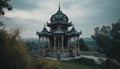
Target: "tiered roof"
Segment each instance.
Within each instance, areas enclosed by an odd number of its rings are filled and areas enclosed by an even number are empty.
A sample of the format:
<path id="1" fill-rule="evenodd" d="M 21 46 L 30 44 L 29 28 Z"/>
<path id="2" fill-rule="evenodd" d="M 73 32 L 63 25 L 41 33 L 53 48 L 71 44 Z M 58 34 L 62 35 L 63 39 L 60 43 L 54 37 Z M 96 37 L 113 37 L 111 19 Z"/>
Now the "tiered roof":
<path id="1" fill-rule="evenodd" d="M 53 14 L 50 19 L 51 23 L 47 23 L 47 26 L 51 28 L 55 28 L 53 30 L 55 30 L 53 32 L 52 31 L 50 32 L 46 29 L 45 25 L 41 32 L 37 32 L 38 35 L 54 35 L 54 34 L 58 34 L 59 35 L 60 34 L 70 35 L 70 36 L 73 36 L 73 35 L 80 35 L 81 34 L 81 32 L 76 31 L 76 29 L 74 28 L 74 25 L 70 31 L 67 31 L 67 29 L 69 26 L 72 26 L 72 22 L 68 22 L 69 21 L 69 19 L 66 14 L 63 13 L 60 8 L 60 5 L 59 5 L 59 8 L 58 10 L 57 13 Z M 66 29 L 66 31 L 63 31 L 64 28 L 67 27 Z M 58 27 L 56 28 L 56 27 Z M 66 31 L 67 31 L 67 32 Z"/>

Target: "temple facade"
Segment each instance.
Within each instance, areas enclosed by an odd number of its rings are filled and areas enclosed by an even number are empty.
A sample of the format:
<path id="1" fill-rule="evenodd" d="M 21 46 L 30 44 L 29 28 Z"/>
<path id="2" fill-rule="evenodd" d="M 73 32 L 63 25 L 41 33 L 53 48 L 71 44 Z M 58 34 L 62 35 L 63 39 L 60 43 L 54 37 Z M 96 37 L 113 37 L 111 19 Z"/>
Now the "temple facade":
<path id="1" fill-rule="evenodd" d="M 66 58 L 80 56 L 80 49 L 79 42 L 79 38 L 81 34 L 81 32 L 76 31 L 76 30 L 73 24 L 71 23 L 73 22 L 69 22 L 69 19 L 66 14 L 64 14 L 61 10 L 60 5 L 59 8 L 57 12 L 51 16 L 50 21 L 51 22 L 46 24 L 48 25 L 44 26 L 44 27 L 41 32 L 37 32 L 38 38 L 39 36 L 39 44 L 38 48 L 39 48 L 40 55 L 43 55 L 44 57 L 57 58 Z M 47 30 L 46 26 L 49 27 L 50 29 L 49 31 Z M 70 27 L 72 27 L 70 31 L 68 28 Z"/>

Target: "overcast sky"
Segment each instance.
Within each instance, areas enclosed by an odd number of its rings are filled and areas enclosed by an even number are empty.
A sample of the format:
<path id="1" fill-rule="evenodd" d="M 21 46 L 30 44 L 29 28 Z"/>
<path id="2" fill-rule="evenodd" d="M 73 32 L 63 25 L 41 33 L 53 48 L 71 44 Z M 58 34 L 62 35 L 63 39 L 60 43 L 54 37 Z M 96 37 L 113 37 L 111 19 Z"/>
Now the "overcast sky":
<path id="1" fill-rule="evenodd" d="M 22 37 L 25 38 L 37 38 L 36 31 L 41 31 L 45 23 L 50 22 L 50 17 L 57 12 L 58 8 L 59 2 L 60 1 L 61 5 L 61 9 L 69 18 L 69 20 L 73 22 L 75 27 L 78 30 L 76 31 L 81 31 L 82 29 L 82 33 L 81 37 L 91 37 L 91 36 L 94 32 L 94 28 L 97 27 L 101 27 L 103 25 L 110 25 L 115 22 L 116 22 L 119 17 L 120 19 L 120 0 L 16 0 L 11 0 L 11 3 L 13 7 L 13 10 L 8 12 L 9 11 L 7 11 L 5 16 L 0 18 L 6 25 L 6 27 L 12 28 L 15 27 L 19 27 L 23 29 L 22 33 Z"/>

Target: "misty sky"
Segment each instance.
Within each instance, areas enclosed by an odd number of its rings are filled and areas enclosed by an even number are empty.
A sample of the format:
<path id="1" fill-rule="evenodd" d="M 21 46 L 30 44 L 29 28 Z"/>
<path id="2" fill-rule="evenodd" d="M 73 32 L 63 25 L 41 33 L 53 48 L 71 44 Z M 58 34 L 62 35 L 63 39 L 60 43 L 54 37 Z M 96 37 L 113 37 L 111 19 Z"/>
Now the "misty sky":
<path id="1" fill-rule="evenodd" d="M 94 28 L 97 27 L 101 27 L 103 25 L 110 25 L 115 22 L 120 18 L 120 0 L 15 0 L 11 0 L 11 3 L 13 7 L 13 10 L 8 12 L 7 10 L 5 17 L 0 17 L 0 21 L 1 20 L 4 22 L 6 27 L 12 28 L 14 27 L 18 27 L 22 28 L 22 37 L 25 38 L 37 38 L 36 31 L 41 31 L 45 23 L 50 22 L 50 17 L 57 12 L 58 8 L 59 1 L 61 2 L 61 9 L 69 18 L 69 20 L 73 22 L 75 27 L 78 30 L 76 31 L 81 31 L 82 29 L 82 33 L 81 37 L 91 37 L 91 36 L 94 32 Z M 48 29 L 49 31 L 49 28 Z"/>

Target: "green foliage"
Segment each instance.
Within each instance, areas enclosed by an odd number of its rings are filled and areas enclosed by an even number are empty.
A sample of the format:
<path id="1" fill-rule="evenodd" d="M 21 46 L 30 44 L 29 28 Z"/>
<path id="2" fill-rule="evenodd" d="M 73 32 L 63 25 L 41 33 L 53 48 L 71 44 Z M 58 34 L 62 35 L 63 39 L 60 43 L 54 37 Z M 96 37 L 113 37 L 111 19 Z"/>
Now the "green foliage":
<path id="1" fill-rule="evenodd" d="M 103 26 L 100 30 L 97 26 L 97 28 L 95 28 L 95 32 L 93 36 L 92 34 L 92 38 L 95 39 L 99 46 L 99 52 L 101 52 L 107 53 L 108 49 L 107 51 L 109 45 L 111 44 L 109 44 L 110 38 L 110 26 Z M 104 51 L 102 51 L 102 50 L 103 50 Z"/>
<path id="2" fill-rule="evenodd" d="M 84 58 L 80 58 L 80 59 L 71 60 L 65 61 L 60 61 L 62 67 L 63 65 L 64 69 L 102 69 L 102 67 L 101 67 L 94 62 L 93 60 Z"/>
<path id="3" fill-rule="evenodd" d="M 115 23 L 114 23 L 110 26 L 104 26 L 101 28 L 97 28 L 99 27 L 95 28 L 95 32 L 93 36 L 92 34 L 92 38 L 95 39 L 99 46 L 99 51 L 105 53 L 106 55 L 107 56 L 111 58 L 114 58 L 118 60 L 119 62 L 120 60 L 120 54 L 119 56 L 120 52 L 120 49 L 119 51 L 120 47 L 120 20 L 119 20 Z"/>
<path id="4" fill-rule="evenodd" d="M 80 50 L 83 51 L 88 51 L 89 49 L 89 48 L 85 43 L 83 39 L 80 39 L 79 42 Z"/>
<path id="5" fill-rule="evenodd" d="M 94 62 L 94 60 L 90 59 L 83 58 L 70 60 L 61 61 L 51 60 L 45 58 L 41 58 L 37 57 L 39 58 L 34 58 L 34 62 L 32 63 L 34 63 L 33 67 L 36 69 L 103 69 L 101 67 Z"/>
<path id="6" fill-rule="evenodd" d="M 101 66 L 103 69 L 120 69 L 120 64 L 118 62 L 117 63 L 115 59 L 108 59 L 102 63 Z"/>
<path id="7" fill-rule="evenodd" d="M 20 30 L 18 29 L 14 30 L 13 32 L 13 29 L 11 33 L 7 31 L 3 28 L 4 29 L 0 29 L 0 68 L 5 69 L 29 69 L 30 66 L 29 66 L 31 63 L 31 58 L 28 52 L 25 44 L 23 44 L 25 43 L 21 41 L 19 34 L 20 34 Z"/>
<path id="8" fill-rule="evenodd" d="M 98 50 L 98 46 L 95 40 L 91 38 L 85 38 L 83 39 L 86 45 L 88 45 L 89 48 L 95 51 Z"/>
<path id="9" fill-rule="evenodd" d="M 35 59 L 34 65 L 35 69 L 63 69 L 59 63 L 59 62 L 55 60 L 51 60 L 44 58 L 40 58 L 36 60 Z"/>
<path id="10" fill-rule="evenodd" d="M 0 68 L 3 69 L 63 69 L 59 63 L 60 62 L 58 62 L 54 60 L 49 60 L 45 58 L 39 58 L 41 57 L 37 58 L 32 58 L 29 54 L 27 47 L 23 41 L 21 40 L 20 35 L 20 30 L 18 29 L 11 29 L 13 30 L 9 32 L 3 28 L 4 29 L 0 29 Z"/>
<path id="11" fill-rule="evenodd" d="M 37 49 L 38 47 L 38 43 L 34 41 L 28 41 L 24 43 L 28 46 L 30 52 L 32 49 Z"/>
<path id="12" fill-rule="evenodd" d="M 4 9 L 5 8 L 9 10 L 12 10 L 12 7 L 9 3 L 10 0 L 0 0 L 0 15 L 4 15 L 5 14 Z"/>

